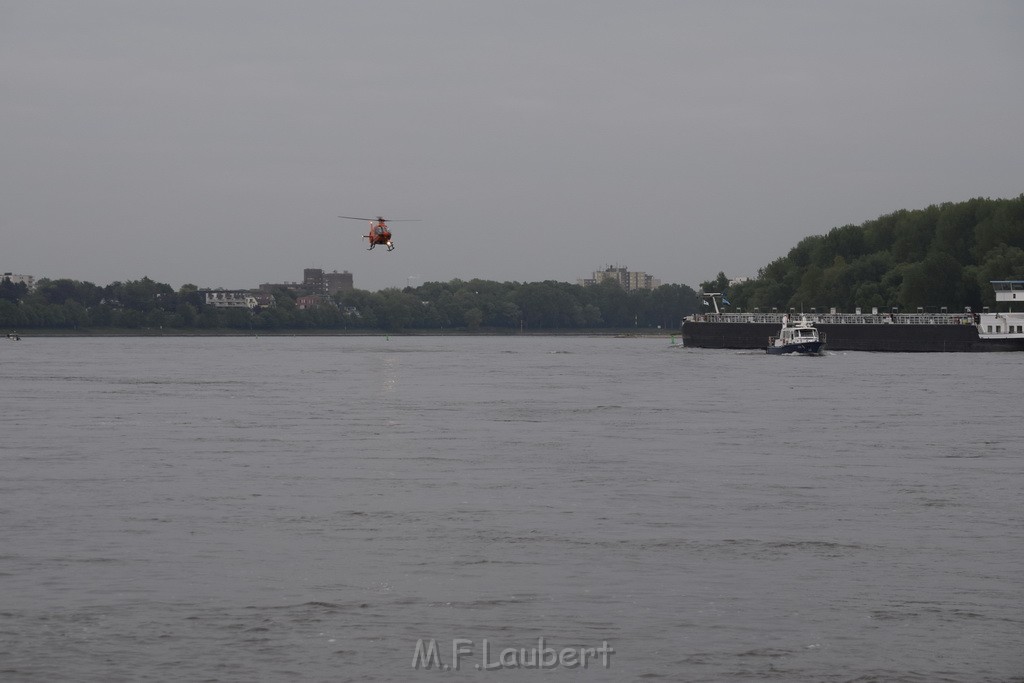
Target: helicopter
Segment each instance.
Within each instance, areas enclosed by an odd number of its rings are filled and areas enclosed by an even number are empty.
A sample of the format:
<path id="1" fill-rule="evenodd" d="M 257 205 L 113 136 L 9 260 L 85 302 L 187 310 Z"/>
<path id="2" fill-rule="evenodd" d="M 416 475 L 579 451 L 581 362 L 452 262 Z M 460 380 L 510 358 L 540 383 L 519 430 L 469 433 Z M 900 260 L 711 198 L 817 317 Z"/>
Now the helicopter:
<path id="1" fill-rule="evenodd" d="M 392 235 L 387 223 L 388 220 L 381 216 L 374 218 L 368 218 L 345 216 L 339 216 L 339 218 L 354 220 L 366 220 L 370 222 L 370 232 L 363 237 L 369 240 L 369 246 L 368 250 L 372 250 L 375 246 L 384 245 L 389 252 L 395 250 L 395 245 L 392 239 Z M 396 219 L 391 222 L 404 222 L 417 221 L 420 219 Z"/>

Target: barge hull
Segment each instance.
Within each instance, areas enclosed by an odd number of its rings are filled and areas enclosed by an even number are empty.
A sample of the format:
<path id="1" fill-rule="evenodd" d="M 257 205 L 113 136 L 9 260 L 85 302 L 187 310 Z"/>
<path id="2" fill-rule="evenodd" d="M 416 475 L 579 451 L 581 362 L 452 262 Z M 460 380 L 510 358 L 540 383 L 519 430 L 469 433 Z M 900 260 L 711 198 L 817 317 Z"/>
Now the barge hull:
<path id="1" fill-rule="evenodd" d="M 1024 351 L 1024 339 L 981 339 L 975 325 L 909 324 L 865 324 L 817 323 L 829 351 L 913 352 L 959 352 Z M 766 349 L 769 339 L 777 330 L 774 324 L 754 322 L 694 322 L 689 320 L 684 322 L 681 334 L 684 346 L 721 349 Z"/>

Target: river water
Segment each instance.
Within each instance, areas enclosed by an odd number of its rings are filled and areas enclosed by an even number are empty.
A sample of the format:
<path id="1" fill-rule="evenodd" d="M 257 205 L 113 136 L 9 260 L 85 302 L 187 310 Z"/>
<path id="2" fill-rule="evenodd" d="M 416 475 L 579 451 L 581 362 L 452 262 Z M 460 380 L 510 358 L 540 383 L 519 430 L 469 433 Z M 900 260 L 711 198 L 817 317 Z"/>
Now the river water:
<path id="1" fill-rule="evenodd" d="M 0 346 L 0 677 L 5 681 L 404 681 L 408 680 L 741 681 L 1022 681 L 1024 675 L 1024 462 L 1020 432 L 1023 354 L 832 354 L 812 359 L 673 347 L 668 338 L 396 337 L 30 338 Z"/>

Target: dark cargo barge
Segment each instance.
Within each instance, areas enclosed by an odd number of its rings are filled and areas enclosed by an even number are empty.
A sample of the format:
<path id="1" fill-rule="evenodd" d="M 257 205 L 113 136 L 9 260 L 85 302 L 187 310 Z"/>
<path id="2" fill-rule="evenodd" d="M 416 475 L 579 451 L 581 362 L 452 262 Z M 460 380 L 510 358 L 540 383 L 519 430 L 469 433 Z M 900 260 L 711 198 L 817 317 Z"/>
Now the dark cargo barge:
<path id="1" fill-rule="evenodd" d="M 953 352 L 1024 351 L 1024 313 L 966 313 L 960 314 L 932 313 L 901 314 L 897 313 L 843 314 L 803 314 L 821 333 L 827 349 L 832 351 Z M 688 316 L 683 322 L 682 339 L 685 346 L 701 348 L 728 349 L 766 349 L 769 338 L 778 332 L 784 313 L 716 313 Z M 996 289 L 997 300 L 1024 303 L 1024 281 L 992 282 Z M 715 294 L 705 294 L 706 300 L 718 310 Z"/>

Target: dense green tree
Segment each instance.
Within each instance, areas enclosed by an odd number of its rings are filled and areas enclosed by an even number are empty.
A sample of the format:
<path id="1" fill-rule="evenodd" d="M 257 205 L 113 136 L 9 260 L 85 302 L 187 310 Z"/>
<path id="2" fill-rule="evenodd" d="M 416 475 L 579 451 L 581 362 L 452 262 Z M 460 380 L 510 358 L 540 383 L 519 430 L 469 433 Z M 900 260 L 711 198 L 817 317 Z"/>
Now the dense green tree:
<path id="1" fill-rule="evenodd" d="M 676 329 L 684 317 L 697 312 L 700 306 L 699 300 L 694 290 L 687 286 L 675 284 L 661 285 L 650 294 L 647 323 L 648 326 L 659 326 L 664 329 Z"/>
<path id="2" fill-rule="evenodd" d="M 264 329 L 268 330 L 285 329 L 291 328 L 294 324 L 293 311 L 288 311 L 283 307 L 275 305 L 259 312 L 253 316 L 253 327 L 256 329 Z"/>
<path id="3" fill-rule="evenodd" d="M 876 282 L 861 282 L 857 286 L 853 293 L 853 301 L 859 302 L 862 311 L 867 312 L 877 308 L 880 312 L 888 308 L 888 302 L 880 284 Z M 853 308 L 857 308 L 856 304 Z"/>
<path id="4" fill-rule="evenodd" d="M 824 243 L 826 253 L 825 260 L 830 253 L 833 259 L 840 258 L 852 262 L 866 253 L 866 243 L 863 228 L 852 225 L 834 228 L 825 236 Z"/>
<path id="5" fill-rule="evenodd" d="M 124 308 L 115 311 L 113 321 L 114 327 L 121 327 L 131 329 L 137 329 L 143 327 L 144 319 L 144 315 L 142 311 L 132 308 Z"/>
<path id="6" fill-rule="evenodd" d="M 44 278 L 38 282 L 35 291 L 35 296 L 50 304 L 64 304 L 70 301 L 74 301 L 86 307 L 98 305 L 103 298 L 103 289 L 89 282 L 81 282 L 69 279 L 48 280 Z"/>
<path id="7" fill-rule="evenodd" d="M 88 310 L 89 318 L 88 325 L 92 327 L 111 327 L 114 323 L 114 315 L 115 309 L 111 306 L 105 303 Z"/>
<path id="8" fill-rule="evenodd" d="M 572 288 L 578 290 L 578 286 L 549 280 L 542 282 L 525 284 L 517 290 L 515 303 L 523 313 L 523 321 L 526 328 L 531 329 L 573 328 L 582 326 L 584 320 L 583 307 L 572 293 Z"/>
<path id="9" fill-rule="evenodd" d="M 401 331 L 407 328 L 416 326 L 421 320 L 423 306 L 419 299 L 413 294 L 408 294 L 396 289 L 386 289 L 379 292 L 372 307 L 377 319 L 377 323 L 381 329 L 394 332 Z"/>
<path id="10" fill-rule="evenodd" d="M 179 303 L 175 309 L 175 313 L 178 315 L 178 319 L 182 327 L 194 327 L 198 314 L 198 307 L 191 303 L 182 300 L 179 294 Z"/>
<path id="11" fill-rule="evenodd" d="M 974 199 L 959 203 L 948 203 L 916 211 L 901 210 L 857 226 L 836 227 L 824 236 L 810 236 L 801 240 L 786 256 L 770 262 L 758 272 L 758 278 L 732 288 L 730 298 L 737 310 L 782 308 L 823 309 L 834 307 L 844 310 L 897 307 L 904 309 L 946 307 L 953 311 L 965 306 L 995 305 L 989 280 L 1024 279 L 1024 262 L 1017 259 L 1024 250 L 1024 194 L 1013 199 Z M 716 290 L 720 286 L 717 280 L 702 285 Z"/>
<path id="12" fill-rule="evenodd" d="M 75 329 L 89 326 L 91 321 L 88 309 L 80 302 L 74 300 L 66 302 L 63 307 L 64 311 L 63 315 L 66 326 Z"/>
<path id="13" fill-rule="evenodd" d="M 179 305 L 184 304 L 191 305 L 197 312 L 204 304 L 204 295 L 199 292 L 199 288 L 193 284 L 189 283 L 184 285 L 178 290 L 177 297 Z"/>
<path id="14" fill-rule="evenodd" d="M 5 301 L 13 303 L 17 303 L 27 297 L 28 293 L 28 289 L 26 284 L 22 282 L 14 283 L 10 279 L 6 279 L 0 280 L 0 301 Z"/>
<path id="15" fill-rule="evenodd" d="M 19 305 L 15 302 L 0 297 L 0 329 L 17 329 L 26 327 L 24 324 Z"/>
<path id="16" fill-rule="evenodd" d="M 176 307 L 177 303 L 174 290 L 169 285 L 156 282 L 147 277 L 135 281 L 115 282 L 105 288 L 105 299 L 127 309 L 142 312 L 147 312 L 157 307 L 172 310 Z"/>
<path id="17" fill-rule="evenodd" d="M 722 270 L 719 272 L 715 279 L 701 283 L 701 290 L 708 292 L 725 292 L 729 287 L 729 279 Z"/>
<path id="18" fill-rule="evenodd" d="M 953 256 L 945 252 L 933 252 L 920 262 L 909 265 L 905 272 L 899 295 L 899 307 L 908 311 L 920 307 L 938 307 L 949 302 L 960 302 L 964 300 L 961 282 L 961 266 Z"/>
<path id="19" fill-rule="evenodd" d="M 592 306 L 596 311 L 590 311 L 586 316 L 590 321 L 590 325 L 597 326 L 602 325 L 619 328 L 632 326 L 636 312 L 635 303 L 631 298 L 630 293 L 626 291 L 615 281 L 609 279 L 581 289 L 581 300 L 585 306 Z"/>
<path id="20" fill-rule="evenodd" d="M 473 307 L 464 311 L 463 316 L 467 328 L 471 330 L 475 330 L 479 329 L 484 317 L 482 312 L 479 308 Z"/>
<path id="21" fill-rule="evenodd" d="M 898 223 L 895 239 L 890 250 L 896 260 L 904 262 L 916 262 L 922 260 L 929 250 L 931 242 L 934 237 L 939 208 L 933 206 L 922 211 L 906 212 Z"/>
<path id="22" fill-rule="evenodd" d="M 943 204 L 936 222 L 934 239 L 930 248 L 930 253 L 943 253 L 949 255 L 962 265 L 971 264 L 971 256 L 974 240 L 974 229 L 978 222 L 978 215 L 985 213 L 983 209 L 984 204 L 979 200 L 972 200 L 959 204 Z"/>
<path id="23" fill-rule="evenodd" d="M 812 308 L 823 307 L 821 295 L 824 272 L 819 265 L 811 265 L 803 271 L 803 275 L 799 286 L 797 290 L 786 304 L 784 308 L 791 308 L 801 311 L 808 311 Z"/>

